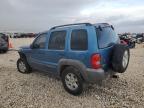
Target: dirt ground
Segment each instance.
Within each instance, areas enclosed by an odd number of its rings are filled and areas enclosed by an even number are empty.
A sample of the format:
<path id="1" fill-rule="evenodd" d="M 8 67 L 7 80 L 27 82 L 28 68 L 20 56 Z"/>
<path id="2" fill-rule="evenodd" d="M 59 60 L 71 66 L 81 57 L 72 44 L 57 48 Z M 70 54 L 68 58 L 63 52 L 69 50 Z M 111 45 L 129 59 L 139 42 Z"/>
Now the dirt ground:
<path id="1" fill-rule="evenodd" d="M 76 97 L 69 94 L 63 89 L 61 81 L 53 76 L 43 72 L 35 71 L 33 73 L 27 74 L 22 74 L 18 72 L 16 66 L 16 62 L 19 57 L 16 51 L 9 51 L 8 53 L 4 54 L 0 54 L 0 108 L 72 108 L 77 108 L 81 107 L 86 108 L 123 108 L 121 107 L 130 108 L 143 108 L 144 106 L 144 46 L 142 45 L 137 45 L 136 49 L 131 49 L 131 54 L 130 63 L 128 68 L 126 72 L 122 74 L 118 74 L 120 78 L 116 79 L 112 79 L 106 80 L 104 81 L 100 84 L 89 85 L 87 90 L 80 96 Z M 29 45 L 32 41 L 34 39 L 30 39 L 26 38 L 28 39 L 12 39 L 11 41 L 15 49 L 23 45 Z"/>

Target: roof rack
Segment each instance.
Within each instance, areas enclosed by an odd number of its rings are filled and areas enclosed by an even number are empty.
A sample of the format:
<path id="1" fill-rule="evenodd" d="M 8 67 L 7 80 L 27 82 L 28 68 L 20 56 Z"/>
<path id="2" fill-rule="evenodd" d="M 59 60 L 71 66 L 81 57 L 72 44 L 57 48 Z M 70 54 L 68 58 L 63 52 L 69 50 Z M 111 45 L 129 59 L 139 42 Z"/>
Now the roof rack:
<path id="1" fill-rule="evenodd" d="M 81 25 L 92 26 L 92 24 L 88 23 L 76 23 L 74 24 L 69 24 L 57 26 L 51 28 L 50 30 L 51 30 L 61 27 L 68 26 L 77 25 Z"/>

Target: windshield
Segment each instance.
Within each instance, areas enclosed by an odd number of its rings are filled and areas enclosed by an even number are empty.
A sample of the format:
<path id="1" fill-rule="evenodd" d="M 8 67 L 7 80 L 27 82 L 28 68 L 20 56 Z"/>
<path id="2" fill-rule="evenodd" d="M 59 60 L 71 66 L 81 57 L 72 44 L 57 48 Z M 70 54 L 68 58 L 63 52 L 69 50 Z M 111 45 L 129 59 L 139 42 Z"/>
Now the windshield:
<path id="1" fill-rule="evenodd" d="M 112 46 L 114 44 L 119 42 L 119 38 L 115 31 L 110 27 L 102 27 L 101 29 L 97 28 L 96 29 L 96 33 L 97 35 L 99 48 L 104 48 Z"/>

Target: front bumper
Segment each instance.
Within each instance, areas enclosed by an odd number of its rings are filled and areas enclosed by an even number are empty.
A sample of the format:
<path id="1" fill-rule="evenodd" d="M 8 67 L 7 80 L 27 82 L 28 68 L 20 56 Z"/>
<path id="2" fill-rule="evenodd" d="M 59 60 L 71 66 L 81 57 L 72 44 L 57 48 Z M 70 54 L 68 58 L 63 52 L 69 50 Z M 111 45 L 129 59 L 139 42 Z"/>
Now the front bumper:
<path id="1" fill-rule="evenodd" d="M 6 42 L 5 44 L 1 44 L 0 46 L 0 50 L 7 50 L 8 48 L 8 44 Z"/>
<path id="2" fill-rule="evenodd" d="M 103 69 L 94 69 L 88 68 L 87 67 L 86 72 L 85 76 L 86 74 L 85 80 L 88 82 L 93 82 L 91 83 L 95 82 L 100 81 L 105 79 L 115 73 L 112 71 L 105 72 Z"/>

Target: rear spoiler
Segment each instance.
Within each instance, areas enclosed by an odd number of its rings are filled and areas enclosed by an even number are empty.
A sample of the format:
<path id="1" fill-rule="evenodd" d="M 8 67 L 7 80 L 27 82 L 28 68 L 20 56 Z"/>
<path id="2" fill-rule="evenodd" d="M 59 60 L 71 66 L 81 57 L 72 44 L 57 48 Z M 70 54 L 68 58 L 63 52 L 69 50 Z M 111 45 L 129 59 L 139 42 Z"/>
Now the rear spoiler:
<path id="1" fill-rule="evenodd" d="M 113 25 L 112 25 L 106 24 L 108 25 L 100 25 L 96 26 L 98 25 L 94 26 L 97 28 L 95 29 L 100 29 L 101 32 L 102 30 L 102 28 L 111 27 L 114 31 L 114 29 Z"/>

